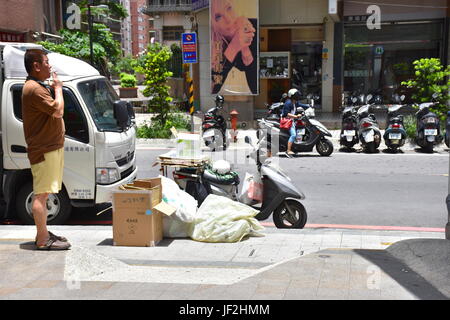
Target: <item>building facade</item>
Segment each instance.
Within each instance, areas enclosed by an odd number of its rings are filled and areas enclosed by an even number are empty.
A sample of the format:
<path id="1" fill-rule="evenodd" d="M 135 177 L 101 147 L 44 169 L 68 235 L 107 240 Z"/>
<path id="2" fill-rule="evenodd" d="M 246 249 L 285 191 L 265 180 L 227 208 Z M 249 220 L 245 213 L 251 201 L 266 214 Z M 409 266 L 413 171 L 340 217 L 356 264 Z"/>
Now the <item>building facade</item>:
<path id="1" fill-rule="evenodd" d="M 148 3 L 144 10 L 150 19 L 152 36 L 154 40 L 165 45 L 170 46 L 174 44 L 180 45 L 181 37 L 182 33 L 190 31 L 192 27 L 191 15 L 192 5 L 192 0 L 148 0 Z"/>
<path id="2" fill-rule="evenodd" d="M 227 113 L 235 108 L 239 113 L 240 120 L 249 124 L 266 112 L 265 104 L 280 100 L 282 93 L 293 87 L 298 88 L 304 96 L 311 93 L 320 95 L 316 113 L 340 112 L 344 95 L 359 90 L 365 93 L 382 91 L 387 103 L 393 92 L 400 89 L 400 83 L 411 75 L 411 62 L 420 57 L 437 57 L 444 61 L 448 61 L 449 43 L 449 0 L 372 0 L 368 1 L 334 0 L 259 0 L 259 33 L 260 69 L 259 96 L 225 96 Z M 214 97 L 211 93 L 211 78 L 209 4 L 207 0 L 193 0 L 196 30 L 199 40 L 199 63 L 194 66 L 194 80 L 197 85 L 196 103 L 202 111 L 207 110 L 213 103 Z M 263 75 L 260 71 L 265 70 L 265 57 L 277 53 L 286 54 L 289 58 L 288 77 L 275 79 Z"/>
<path id="3" fill-rule="evenodd" d="M 130 0 L 130 9 L 129 13 L 131 18 L 131 41 L 132 55 L 135 56 L 141 53 L 146 49 L 148 44 L 151 40 L 151 28 L 152 26 L 148 16 L 144 12 L 147 5 L 147 0 Z"/>
<path id="4" fill-rule="evenodd" d="M 58 30 L 62 28 L 62 7 L 61 0 L 37 0 L 33 1 L 25 0 L 2 0 L 2 9 L 0 12 L 0 41 L 9 42 L 33 42 L 43 40 L 50 38 L 57 38 Z"/>

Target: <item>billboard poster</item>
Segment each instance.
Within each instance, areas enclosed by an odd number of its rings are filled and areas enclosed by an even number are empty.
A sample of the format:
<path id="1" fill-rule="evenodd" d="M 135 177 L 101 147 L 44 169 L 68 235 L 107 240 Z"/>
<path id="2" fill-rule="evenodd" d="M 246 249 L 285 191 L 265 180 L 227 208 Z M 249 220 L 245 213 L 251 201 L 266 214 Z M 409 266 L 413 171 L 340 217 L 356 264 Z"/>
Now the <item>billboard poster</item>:
<path id="1" fill-rule="evenodd" d="M 210 41 L 211 63 L 211 94 L 234 95 L 255 95 L 259 94 L 259 23 L 258 19 L 259 15 L 259 0 L 248 0 L 244 1 L 232 0 L 210 0 Z"/>

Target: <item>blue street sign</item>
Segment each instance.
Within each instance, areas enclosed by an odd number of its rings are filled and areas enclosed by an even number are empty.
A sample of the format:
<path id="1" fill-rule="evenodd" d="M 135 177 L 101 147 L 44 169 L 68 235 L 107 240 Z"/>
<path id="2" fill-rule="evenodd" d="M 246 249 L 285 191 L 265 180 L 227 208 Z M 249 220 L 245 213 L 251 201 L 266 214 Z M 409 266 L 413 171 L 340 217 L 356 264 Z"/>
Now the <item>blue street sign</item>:
<path id="1" fill-rule="evenodd" d="M 183 59 L 183 63 L 196 63 L 198 62 L 197 57 L 197 37 L 196 33 L 183 33 L 182 36 L 182 43 Z"/>

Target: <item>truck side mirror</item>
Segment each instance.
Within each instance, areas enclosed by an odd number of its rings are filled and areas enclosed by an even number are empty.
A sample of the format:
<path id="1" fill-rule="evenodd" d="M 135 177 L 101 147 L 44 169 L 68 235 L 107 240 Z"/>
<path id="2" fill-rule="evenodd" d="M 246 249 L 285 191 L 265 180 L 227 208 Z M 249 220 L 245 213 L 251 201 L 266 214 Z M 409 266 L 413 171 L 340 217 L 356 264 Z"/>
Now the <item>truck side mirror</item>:
<path id="1" fill-rule="evenodd" d="M 131 103 L 129 101 L 127 104 L 127 111 L 129 116 L 131 120 L 135 119 L 135 112 L 133 107 Z"/>
<path id="2" fill-rule="evenodd" d="M 121 128 L 124 129 L 130 126 L 131 124 L 131 120 L 128 112 L 127 102 L 122 100 L 116 100 L 113 105 L 114 117 L 117 121 L 117 125 Z"/>

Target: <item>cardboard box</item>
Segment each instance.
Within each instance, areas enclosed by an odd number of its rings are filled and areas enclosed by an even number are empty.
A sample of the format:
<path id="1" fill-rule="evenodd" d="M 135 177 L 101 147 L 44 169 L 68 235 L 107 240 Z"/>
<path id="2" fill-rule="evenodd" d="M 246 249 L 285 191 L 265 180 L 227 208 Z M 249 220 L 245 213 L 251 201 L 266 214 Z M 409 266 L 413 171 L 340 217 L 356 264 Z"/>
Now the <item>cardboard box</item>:
<path id="1" fill-rule="evenodd" d="M 153 178 L 155 179 L 136 180 L 131 184 L 124 185 L 112 193 L 113 205 L 113 242 L 115 246 L 156 246 L 159 241 L 163 239 L 163 215 L 170 215 L 174 213 L 176 209 L 162 201 L 162 187 L 160 178 Z"/>

